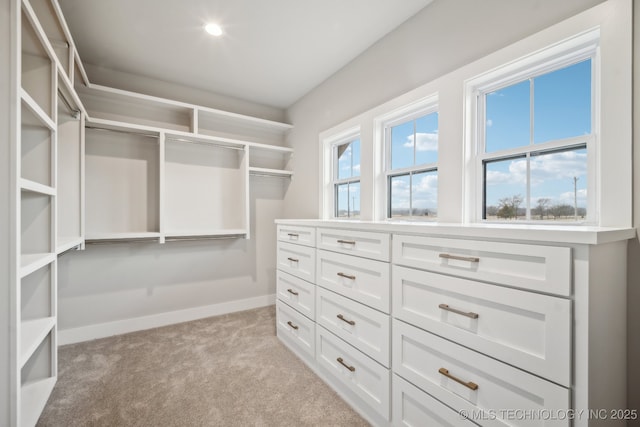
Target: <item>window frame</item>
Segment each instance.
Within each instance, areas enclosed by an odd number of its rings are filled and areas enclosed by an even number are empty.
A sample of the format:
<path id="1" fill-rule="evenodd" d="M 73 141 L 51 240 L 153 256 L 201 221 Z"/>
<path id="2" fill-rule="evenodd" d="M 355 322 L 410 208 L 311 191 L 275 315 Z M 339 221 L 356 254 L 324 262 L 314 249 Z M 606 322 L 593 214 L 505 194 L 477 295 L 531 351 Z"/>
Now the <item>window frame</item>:
<path id="1" fill-rule="evenodd" d="M 360 140 L 360 163 L 362 166 L 362 140 L 360 127 L 356 126 L 320 139 L 321 157 L 323 160 L 323 179 L 320 204 L 322 211 L 322 219 L 357 220 L 361 218 L 363 209 L 362 198 L 360 198 L 360 215 L 356 217 L 351 216 L 347 217 L 343 217 L 337 216 L 338 202 L 338 185 L 356 183 L 360 183 L 360 194 L 362 194 L 362 169 L 357 177 L 353 177 L 338 179 L 338 168 L 337 147 L 344 144 L 352 142 L 356 140 Z"/>
<path id="2" fill-rule="evenodd" d="M 466 156 L 465 223 L 500 223 L 505 221 L 497 220 L 488 220 L 484 218 L 486 206 L 485 164 L 493 161 L 514 159 L 524 156 L 527 160 L 527 176 L 525 202 L 527 215 L 525 220 L 518 220 L 518 223 L 563 224 L 586 225 L 597 224 L 599 216 L 600 194 L 597 190 L 600 122 L 600 51 L 599 47 L 600 33 L 598 28 L 580 34 L 495 69 L 465 82 L 465 135 Z M 524 146 L 485 153 L 486 114 L 484 96 L 489 93 L 563 68 L 591 59 L 591 134 L 553 140 L 535 144 L 532 135 L 528 144 Z M 587 217 L 582 221 L 549 221 L 532 219 L 531 182 L 530 160 L 532 156 L 547 154 L 581 148 L 585 148 L 587 152 Z M 530 98 L 531 108 L 530 115 L 533 116 L 533 98 Z"/>
<path id="3" fill-rule="evenodd" d="M 353 167 L 354 169 L 353 154 L 351 157 L 351 170 L 352 174 L 350 177 L 339 179 L 339 166 L 338 147 L 358 141 L 360 147 L 359 151 L 360 157 L 359 161 L 361 165 L 361 147 L 362 145 L 360 135 L 358 134 L 350 138 L 342 139 L 331 144 L 332 160 L 332 181 L 334 202 L 333 203 L 333 217 L 339 219 L 355 219 L 360 218 L 361 213 L 357 216 L 348 215 L 346 216 L 338 216 L 339 202 L 339 193 L 338 188 L 343 185 L 347 185 L 348 190 L 351 185 L 356 183 L 360 185 L 361 179 L 361 173 L 353 177 Z M 362 208 L 361 200 L 359 199 L 360 213 Z M 347 201 L 347 205 L 350 206 L 348 196 Z M 351 212 L 349 208 L 347 212 Z"/>
<path id="4" fill-rule="evenodd" d="M 392 213 L 391 182 L 394 177 L 409 176 L 410 184 L 410 215 L 395 220 L 410 221 L 437 221 L 437 218 L 428 218 L 413 215 L 412 185 L 413 175 L 425 172 L 438 172 L 438 161 L 401 168 L 391 169 L 391 156 L 392 150 L 391 131 L 393 127 L 412 121 L 414 122 L 414 136 L 416 131 L 415 120 L 433 113 L 439 113 L 438 93 L 436 93 L 412 103 L 399 108 L 375 120 L 376 126 L 380 132 L 380 145 L 383 152 L 381 178 L 378 187 L 384 190 L 384 211 L 378 212 L 378 216 L 388 221 L 393 221 Z M 415 143 L 414 145 L 414 163 L 415 159 Z M 439 145 L 438 147 L 438 159 L 439 161 Z"/>

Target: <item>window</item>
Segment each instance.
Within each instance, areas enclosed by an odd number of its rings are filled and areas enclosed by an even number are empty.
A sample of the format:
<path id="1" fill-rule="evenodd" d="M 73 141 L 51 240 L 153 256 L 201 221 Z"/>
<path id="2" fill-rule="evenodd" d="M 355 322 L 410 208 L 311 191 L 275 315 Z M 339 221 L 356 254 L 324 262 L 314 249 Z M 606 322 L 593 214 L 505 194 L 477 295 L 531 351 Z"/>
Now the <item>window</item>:
<path id="1" fill-rule="evenodd" d="M 333 166 L 334 210 L 334 216 L 338 218 L 352 218 L 360 216 L 360 139 L 356 138 L 333 145 Z"/>
<path id="2" fill-rule="evenodd" d="M 475 200 L 480 201 L 479 219 L 489 221 L 551 221 L 594 222 L 594 187 L 593 183 L 595 147 L 595 108 L 594 77 L 596 50 L 593 37 L 587 39 L 592 45 L 567 49 L 561 55 L 556 51 L 550 58 L 529 64 L 515 72 L 494 73 L 493 78 L 478 84 L 473 92 L 476 104 L 477 141 L 475 158 L 477 175 L 480 188 Z"/>
<path id="3" fill-rule="evenodd" d="M 387 157 L 385 170 L 387 186 L 387 218 L 420 219 L 437 219 L 438 176 L 437 172 L 438 150 L 438 113 L 433 99 L 427 107 L 423 106 L 417 111 L 413 111 L 409 116 L 405 115 L 401 118 L 385 123 L 384 128 L 384 135 Z"/>

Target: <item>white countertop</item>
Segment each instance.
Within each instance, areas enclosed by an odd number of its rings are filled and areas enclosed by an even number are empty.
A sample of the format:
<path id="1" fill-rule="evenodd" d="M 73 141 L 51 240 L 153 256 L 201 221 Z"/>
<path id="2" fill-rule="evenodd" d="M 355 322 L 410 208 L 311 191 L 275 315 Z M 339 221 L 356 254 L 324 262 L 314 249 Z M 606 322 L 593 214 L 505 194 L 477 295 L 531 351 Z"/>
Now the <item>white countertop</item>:
<path id="1" fill-rule="evenodd" d="M 432 235 L 440 237 L 475 238 L 481 239 L 488 238 L 492 239 L 575 244 L 601 244 L 630 239 L 636 237 L 636 230 L 632 228 L 624 228 L 570 225 L 519 224 L 499 223 L 466 224 L 450 223 L 401 221 L 328 220 L 311 219 L 277 219 L 276 224 L 360 230 L 367 231 L 377 231 L 404 234 Z"/>

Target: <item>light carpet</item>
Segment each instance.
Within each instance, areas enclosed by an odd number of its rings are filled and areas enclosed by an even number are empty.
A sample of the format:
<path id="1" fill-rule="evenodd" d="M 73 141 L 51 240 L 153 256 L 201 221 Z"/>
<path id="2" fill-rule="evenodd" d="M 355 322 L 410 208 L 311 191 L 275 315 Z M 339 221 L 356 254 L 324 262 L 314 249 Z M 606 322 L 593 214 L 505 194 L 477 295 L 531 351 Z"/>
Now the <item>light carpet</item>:
<path id="1" fill-rule="evenodd" d="M 329 426 L 368 426 L 366 422 L 277 339 L 275 329 L 275 307 L 262 308 L 65 346 L 59 348 L 59 376 L 58 381 L 37 426 Z"/>

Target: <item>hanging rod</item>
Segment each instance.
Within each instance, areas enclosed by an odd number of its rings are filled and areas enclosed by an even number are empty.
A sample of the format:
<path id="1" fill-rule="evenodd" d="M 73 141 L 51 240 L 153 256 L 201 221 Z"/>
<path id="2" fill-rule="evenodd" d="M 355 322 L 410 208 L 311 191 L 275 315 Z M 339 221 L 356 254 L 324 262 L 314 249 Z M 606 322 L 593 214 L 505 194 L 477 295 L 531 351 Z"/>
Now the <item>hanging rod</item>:
<path id="1" fill-rule="evenodd" d="M 291 179 L 292 176 L 290 175 L 266 174 L 268 173 L 258 173 L 250 172 L 250 176 L 261 177 L 272 178 L 287 179 Z"/>
<path id="2" fill-rule="evenodd" d="M 84 128 L 89 129 L 112 132 L 121 133 L 133 135 L 140 136 L 157 139 L 159 138 L 159 135 L 140 133 L 131 131 L 116 129 L 112 129 L 99 127 L 88 125 Z"/>
<path id="3" fill-rule="evenodd" d="M 68 111 L 74 119 L 78 119 L 80 116 L 80 111 L 73 108 L 63 92 L 58 88 L 58 93 L 63 104 L 64 104 Z"/>
<path id="4" fill-rule="evenodd" d="M 148 243 L 157 241 L 160 239 L 157 237 L 152 237 L 148 238 L 137 238 L 115 239 L 110 239 L 90 240 L 86 240 L 84 244 L 91 245 L 102 245 L 122 243 Z"/>
<path id="5" fill-rule="evenodd" d="M 225 240 L 243 238 L 247 235 L 244 234 L 235 234 L 231 235 L 208 235 L 198 236 L 178 237 L 180 236 L 166 237 L 165 240 L 166 242 L 187 241 L 215 240 Z"/>
<path id="6" fill-rule="evenodd" d="M 240 151 L 244 151 L 246 149 L 243 147 L 239 147 L 218 142 L 212 141 L 211 142 L 207 141 L 190 140 L 190 139 L 175 137 L 168 135 L 166 137 L 167 142 L 168 141 L 181 142 L 195 144 L 200 145 L 213 146 Z"/>

